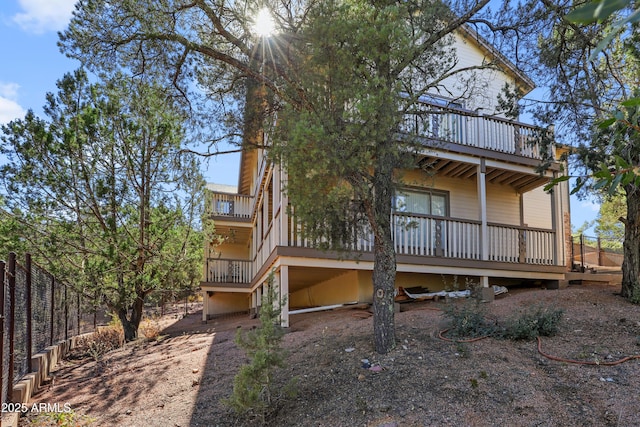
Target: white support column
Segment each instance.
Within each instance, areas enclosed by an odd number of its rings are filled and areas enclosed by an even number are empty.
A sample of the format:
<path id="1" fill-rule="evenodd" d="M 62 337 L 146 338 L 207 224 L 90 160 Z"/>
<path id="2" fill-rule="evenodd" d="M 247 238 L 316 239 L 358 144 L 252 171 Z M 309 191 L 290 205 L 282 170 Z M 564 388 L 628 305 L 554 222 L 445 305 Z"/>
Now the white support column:
<path id="1" fill-rule="evenodd" d="M 563 198 L 562 193 L 565 188 L 562 184 L 566 183 L 558 183 L 553 189 L 551 195 L 552 225 L 552 229 L 555 234 L 553 253 L 553 257 L 554 265 L 564 265 L 564 225 L 562 203 Z M 558 172 L 554 172 L 554 179 L 558 177 Z"/>
<path id="2" fill-rule="evenodd" d="M 288 197 L 284 189 L 285 188 L 287 179 L 286 172 L 278 166 L 278 171 L 281 177 L 280 183 L 280 187 L 276 190 L 273 191 L 279 191 L 281 194 L 281 207 L 280 214 L 281 228 L 280 245 L 285 246 L 289 246 L 289 238 L 290 232 L 289 228 L 288 205 Z"/>
<path id="3" fill-rule="evenodd" d="M 269 291 L 269 286 L 268 282 L 265 281 L 262 286 L 262 295 L 263 297 L 267 295 L 268 295 Z"/>
<path id="4" fill-rule="evenodd" d="M 487 218 L 486 170 L 485 159 L 481 159 L 481 163 L 477 167 L 477 189 L 479 205 L 480 219 L 481 223 L 480 232 L 480 240 L 481 260 L 489 260 L 489 242 L 487 220 Z"/>
<path id="5" fill-rule="evenodd" d="M 203 302 L 202 321 L 205 322 L 208 320 L 209 306 L 209 295 L 207 291 L 202 290 L 201 293 L 202 291 Z"/>
<path id="6" fill-rule="evenodd" d="M 257 300 L 258 302 L 257 294 L 257 290 L 251 293 L 251 317 L 257 316 L 258 314 L 258 307 Z"/>
<path id="7" fill-rule="evenodd" d="M 289 327 L 289 297 L 288 299 L 289 289 L 288 266 L 283 264 L 280 268 L 279 278 L 280 288 L 279 297 L 281 304 L 281 325 L 284 329 Z"/>
<path id="8" fill-rule="evenodd" d="M 255 294 L 256 292 L 256 314 L 259 315 L 261 304 L 262 306 L 262 285 L 259 285 L 256 289 Z"/>
<path id="9" fill-rule="evenodd" d="M 481 276 L 480 279 L 480 285 L 484 288 L 488 288 L 489 286 L 489 277 L 487 276 Z"/>

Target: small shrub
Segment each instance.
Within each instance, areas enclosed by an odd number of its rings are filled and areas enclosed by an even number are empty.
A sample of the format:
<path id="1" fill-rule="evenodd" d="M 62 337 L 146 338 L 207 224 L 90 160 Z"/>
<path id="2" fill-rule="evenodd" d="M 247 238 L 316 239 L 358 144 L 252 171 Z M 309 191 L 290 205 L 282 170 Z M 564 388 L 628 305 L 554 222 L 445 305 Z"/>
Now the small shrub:
<path id="1" fill-rule="evenodd" d="M 442 308 L 443 314 L 450 322 L 448 335 L 453 337 L 462 338 L 473 338 L 492 335 L 496 331 L 495 323 L 486 319 L 486 305 L 482 303 L 479 299 L 472 298 L 466 300 L 445 305 Z"/>
<path id="2" fill-rule="evenodd" d="M 546 307 L 542 305 L 537 305 L 529 308 L 512 319 L 508 320 L 504 329 L 501 334 L 503 338 L 515 340 L 528 340 L 533 339 L 539 336 L 551 336 L 556 334 L 559 328 L 559 324 L 563 315 L 563 310 L 561 309 Z"/>
<path id="3" fill-rule="evenodd" d="M 493 336 L 498 338 L 516 340 L 529 340 L 541 336 L 551 336 L 557 334 L 563 314 L 563 309 L 546 307 L 542 305 L 533 306 L 506 320 L 503 326 L 498 326 L 497 321 L 491 321 L 486 318 L 486 306 L 477 298 L 471 298 L 464 301 L 443 305 L 443 315 L 450 320 L 448 335 L 460 339 Z"/>
<path id="4" fill-rule="evenodd" d="M 159 323 L 156 319 L 152 318 L 152 319 L 146 318 L 139 328 L 139 332 L 148 340 L 160 340 L 160 333 L 161 329 Z"/>
<path id="5" fill-rule="evenodd" d="M 277 389 L 274 383 L 274 373 L 276 369 L 284 367 L 286 354 L 281 347 L 281 342 L 284 332 L 279 325 L 280 312 L 283 302 L 279 300 L 273 285 L 273 274 L 268 279 L 268 290 L 263 297 L 262 303 L 259 314 L 260 326 L 255 329 L 244 334 L 239 329 L 235 341 L 237 345 L 243 349 L 249 358 L 249 363 L 241 367 L 239 371 L 234 378 L 232 396 L 223 402 L 247 419 L 258 419 L 263 425 L 267 417 L 276 411 L 279 404 L 283 399 L 294 394 L 294 382 L 292 381 L 284 387 Z"/>
<path id="6" fill-rule="evenodd" d="M 98 361 L 108 352 L 121 347 L 124 343 L 124 333 L 121 325 L 117 324 L 109 324 L 108 326 L 100 327 L 93 333 L 78 338 L 75 346 L 70 353 L 68 357 L 79 359 L 90 357 L 96 361 Z"/>
<path id="7" fill-rule="evenodd" d="M 67 412 L 44 412 L 40 413 L 34 418 L 30 420 L 29 425 L 36 427 L 89 427 L 95 425 L 95 419 L 87 415 L 78 413 L 73 411 Z"/>

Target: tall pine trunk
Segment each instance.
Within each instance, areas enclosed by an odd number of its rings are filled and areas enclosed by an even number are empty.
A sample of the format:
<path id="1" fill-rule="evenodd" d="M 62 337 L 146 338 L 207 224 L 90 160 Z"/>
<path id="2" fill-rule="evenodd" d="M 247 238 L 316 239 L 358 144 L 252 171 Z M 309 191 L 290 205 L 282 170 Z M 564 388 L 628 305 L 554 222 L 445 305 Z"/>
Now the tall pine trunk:
<path id="1" fill-rule="evenodd" d="M 375 160 L 373 209 L 374 213 L 374 264 L 372 281 L 373 281 L 374 338 L 375 348 L 378 353 L 384 354 L 395 348 L 395 337 L 394 298 L 396 271 L 396 259 L 391 230 L 391 217 L 393 190 L 393 155 L 382 142 L 383 148 L 378 152 L 378 156 Z"/>
<path id="2" fill-rule="evenodd" d="M 624 248 L 624 258 L 622 266 L 622 282 L 621 295 L 626 298 L 632 300 L 633 302 L 640 303 L 640 283 L 637 281 L 640 273 L 640 188 L 631 184 L 625 187 L 627 206 L 627 214 L 624 223 L 625 227 Z"/>

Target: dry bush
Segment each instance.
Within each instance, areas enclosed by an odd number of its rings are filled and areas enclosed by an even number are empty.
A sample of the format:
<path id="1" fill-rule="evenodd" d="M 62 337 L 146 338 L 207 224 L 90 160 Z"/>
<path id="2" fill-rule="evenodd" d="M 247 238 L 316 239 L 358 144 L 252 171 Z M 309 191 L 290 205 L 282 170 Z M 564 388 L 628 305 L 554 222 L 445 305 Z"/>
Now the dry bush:
<path id="1" fill-rule="evenodd" d="M 148 340 L 158 340 L 160 337 L 160 333 L 161 329 L 159 323 L 156 318 L 150 318 L 152 319 L 146 318 L 139 328 L 139 332 Z"/>
<path id="2" fill-rule="evenodd" d="M 70 351 L 69 358 L 82 359 L 90 357 L 97 361 L 101 359 L 103 355 L 110 351 L 121 347 L 124 343 L 124 333 L 122 327 L 119 322 L 111 322 L 108 326 L 100 327 L 94 332 L 77 338 L 75 347 Z"/>

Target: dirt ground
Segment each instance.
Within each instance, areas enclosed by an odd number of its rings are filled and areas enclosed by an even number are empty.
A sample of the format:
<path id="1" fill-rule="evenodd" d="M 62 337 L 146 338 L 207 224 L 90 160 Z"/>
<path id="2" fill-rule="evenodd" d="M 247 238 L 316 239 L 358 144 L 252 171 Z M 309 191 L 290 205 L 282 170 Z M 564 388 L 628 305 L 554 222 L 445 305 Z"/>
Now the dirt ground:
<path id="1" fill-rule="evenodd" d="M 415 302 L 402 305 L 402 312 L 396 315 L 397 348 L 385 356 L 375 354 L 372 344 L 372 319 L 364 310 L 344 309 L 291 316 L 291 326 L 283 341 L 289 352 L 287 367 L 278 372 L 276 381 L 282 384 L 297 377 L 297 395 L 284 402 L 268 425 L 280 426 L 638 426 L 640 413 L 640 358 L 612 364 L 623 357 L 640 354 L 640 306 L 631 305 L 617 295 L 619 286 L 579 285 L 558 290 L 532 289 L 513 289 L 489 305 L 490 315 L 498 321 L 528 306 L 540 303 L 565 310 L 558 335 L 541 339 L 542 352 L 555 356 L 598 364 L 583 365 L 549 359 L 539 352 L 535 341 L 507 341 L 490 338 L 471 343 L 457 343 L 440 340 L 437 333 L 447 325 L 437 302 Z M 175 322 L 166 328 L 160 341 L 131 343 L 95 361 L 65 361 L 55 372 L 55 383 L 37 396 L 35 402 L 69 404 L 77 418 L 74 425 L 113 426 L 222 426 L 247 425 L 220 402 L 231 393 L 233 377 L 246 358 L 233 342 L 237 327 L 252 328 L 258 322 L 241 316 L 201 324 L 199 312 L 180 319 L 163 319 Z M 28 415 L 22 425 L 44 425 L 41 417 L 35 422 L 35 414 Z M 377 372 L 363 367 L 363 358 L 382 369 Z"/>

